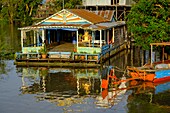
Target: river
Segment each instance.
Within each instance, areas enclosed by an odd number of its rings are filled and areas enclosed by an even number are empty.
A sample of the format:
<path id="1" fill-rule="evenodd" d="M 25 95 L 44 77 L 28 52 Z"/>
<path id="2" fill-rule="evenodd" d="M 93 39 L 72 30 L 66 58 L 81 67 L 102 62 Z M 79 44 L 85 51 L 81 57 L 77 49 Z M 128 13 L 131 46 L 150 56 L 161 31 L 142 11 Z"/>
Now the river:
<path id="1" fill-rule="evenodd" d="M 136 48 L 132 48 L 131 50 L 121 52 L 106 62 L 105 66 L 101 68 L 82 69 L 66 68 L 56 68 L 34 67 L 18 67 L 14 64 L 14 60 L 0 60 L 0 113 L 80 113 L 112 113 L 110 112 L 118 113 L 169 113 L 170 109 L 170 82 L 165 83 L 157 85 L 149 82 L 143 82 L 133 81 L 121 84 L 122 89 L 116 89 L 113 85 L 111 81 L 109 85 L 109 89 L 102 89 L 101 87 L 103 78 L 105 79 L 108 66 L 116 66 L 115 73 L 120 79 L 124 74 L 126 78 L 128 76 L 125 72 L 127 66 L 129 65 L 138 66 L 142 65 L 140 53 L 140 49 Z M 7 26 L 1 26 L 0 33 L 0 44 L 5 43 L 6 47 L 11 50 L 18 51 L 20 50 L 20 33 L 17 29 L 17 27 L 11 28 Z M 134 83 L 138 85 L 133 86 Z"/>

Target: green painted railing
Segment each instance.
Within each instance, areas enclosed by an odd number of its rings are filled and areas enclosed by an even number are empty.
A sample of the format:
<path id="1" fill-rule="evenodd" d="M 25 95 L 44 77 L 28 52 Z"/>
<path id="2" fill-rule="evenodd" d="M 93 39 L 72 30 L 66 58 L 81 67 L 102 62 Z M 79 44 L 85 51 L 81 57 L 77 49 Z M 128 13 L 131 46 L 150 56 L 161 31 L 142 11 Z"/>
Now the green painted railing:
<path id="1" fill-rule="evenodd" d="M 41 48 L 42 50 L 43 46 L 38 46 L 40 47 L 23 47 L 22 49 L 22 53 L 38 53 Z"/>
<path id="2" fill-rule="evenodd" d="M 94 54 L 101 53 L 101 48 L 93 47 L 78 47 L 77 49 L 77 53 L 83 53 Z"/>

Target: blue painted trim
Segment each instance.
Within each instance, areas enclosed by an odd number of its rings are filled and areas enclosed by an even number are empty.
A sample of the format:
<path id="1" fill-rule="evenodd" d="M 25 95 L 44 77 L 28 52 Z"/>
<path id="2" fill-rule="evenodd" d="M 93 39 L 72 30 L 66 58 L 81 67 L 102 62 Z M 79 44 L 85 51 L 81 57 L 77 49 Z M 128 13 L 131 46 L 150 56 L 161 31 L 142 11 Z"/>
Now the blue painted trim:
<path id="1" fill-rule="evenodd" d="M 62 25 L 64 23 L 60 22 L 44 22 L 40 24 L 43 25 L 49 25 L 56 24 L 56 27 L 58 25 Z M 66 25 L 73 24 L 77 25 L 78 24 L 82 24 L 80 25 L 85 24 L 90 24 L 87 22 L 67 22 Z"/>

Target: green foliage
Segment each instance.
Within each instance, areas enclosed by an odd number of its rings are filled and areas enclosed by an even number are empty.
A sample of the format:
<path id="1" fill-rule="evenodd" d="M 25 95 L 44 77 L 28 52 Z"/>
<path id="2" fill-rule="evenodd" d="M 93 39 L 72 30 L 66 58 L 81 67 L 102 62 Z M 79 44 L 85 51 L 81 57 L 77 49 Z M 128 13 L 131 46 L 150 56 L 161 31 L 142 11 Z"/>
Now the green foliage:
<path id="1" fill-rule="evenodd" d="M 47 54 L 47 49 L 45 44 L 44 47 L 42 49 L 41 48 L 39 52 L 42 54 Z"/>
<path id="2" fill-rule="evenodd" d="M 18 18 L 22 20 L 22 25 L 28 25 L 32 24 L 33 20 L 32 22 L 32 17 L 36 12 L 39 4 L 41 4 L 42 0 L 21 0 L 20 4 L 19 2 L 18 5 L 18 10 L 17 8 L 18 12 L 17 17 Z"/>
<path id="3" fill-rule="evenodd" d="M 66 0 L 65 7 L 66 8 L 71 9 L 76 8 L 76 5 L 80 5 L 82 1 L 83 0 Z"/>
<path id="4" fill-rule="evenodd" d="M 0 19 L 2 19 L 6 21 L 9 21 L 12 25 L 14 20 L 18 19 L 20 20 L 22 25 L 31 25 L 33 22 L 32 17 L 37 14 L 38 5 L 42 4 L 42 1 L 44 0 L 1 0 L 0 3 Z M 58 11 L 62 9 L 63 9 L 63 0 L 54 0 L 50 2 L 49 2 L 48 6 L 54 11 Z M 80 5 L 82 1 L 83 0 L 64 0 L 64 7 L 65 9 L 76 8 L 76 5 Z"/>
<path id="5" fill-rule="evenodd" d="M 128 14 L 127 19 L 128 32 L 132 34 L 136 43 L 136 45 L 140 46 L 144 49 L 149 49 L 149 48 L 150 43 L 157 42 L 169 41 L 170 37 L 170 26 L 169 22 L 170 16 L 170 4 L 169 0 L 141 0 L 133 6 L 130 13 Z"/>
<path id="6" fill-rule="evenodd" d="M 0 10 L 1 18 L 2 16 L 4 20 L 9 20 L 10 23 L 13 24 L 13 21 L 17 13 L 16 11 L 17 9 L 18 3 L 17 5 L 18 1 L 19 0 L 7 0 L 9 1 L 5 0 L 3 0 L 1 1 L 2 9 Z"/>
<path id="7" fill-rule="evenodd" d="M 76 8 L 76 5 L 81 5 L 82 4 L 82 0 L 64 0 L 64 9 L 71 9 Z M 63 9 L 63 0 L 55 0 L 54 3 L 54 7 L 57 9 L 55 10 L 59 10 L 58 11 Z"/>
<path id="8" fill-rule="evenodd" d="M 22 23 L 23 24 L 28 25 L 32 24 L 32 18 L 33 14 L 35 14 L 37 10 L 39 4 L 41 4 L 42 0 L 7 0 L 9 1 L 5 0 L 3 0 L 0 2 L 0 6 L 2 6 L 0 10 L 0 18 L 4 20 L 8 20 L 12 25 L 14 23 L 12 22 L 16 19 L 20 19 Z"/>
<path id="9" fill-rule="evenodd" d="M 132 0 L 137 3 L 138 2 L 141 0 Z"/>

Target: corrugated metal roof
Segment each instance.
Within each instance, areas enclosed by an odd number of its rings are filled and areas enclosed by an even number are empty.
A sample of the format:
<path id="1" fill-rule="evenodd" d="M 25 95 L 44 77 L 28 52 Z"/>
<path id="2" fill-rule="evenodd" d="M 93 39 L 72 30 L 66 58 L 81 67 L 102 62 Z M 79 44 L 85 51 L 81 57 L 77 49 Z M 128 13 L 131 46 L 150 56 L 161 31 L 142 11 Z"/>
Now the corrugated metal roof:
<path id="1" fill-rule="evenodd" d="M 107 28 L 119 26 L 125 25 L 125 21 L 118 21 L 116 22 L 108 22 L 96 24 L 96 25 L 103 26 Z"/>
<path id="2" fill-rule="evenodd" d="M 79 16 L 93 23 L 94 24 L 104 22 L 109 22 L 109 20 L 104 18 L 101 16 L 97 15 L 94 13 L 84 9 L 66 9 L 66 10 Z"/>
<path id="3" fill-rule="evenodd" d="M 112 21 L 114 19 L 115 20 L 113 16 L 115 11 L 116 10 L 96 10 L 98 11 L 93 11 L 94 13 L 105 18 L 105 19 L 109 19 L 107 20 Z"/>
<path id="4" fill-rule="evenodd" d="M 26 27 L 20 28 L 18 29 L 23 30 L 37 29 L 44 28 L 46 29 L 51 28 L 58 28 L 56 29 L 63 28 L 75 28 L 80 29 L 78 28 L 85 29 L 91 29 L 96 30 L 105 29 L 117 26 L 123 25 L 126 23 L 122 21 L 120 22 L 112 22 L 108 20 L 110 19 L 105 19 L 101 16 L 97 15 L 93 12 L 87 11 L 89 10 L 79 9 L 64 9 L 60 11 L 49 17 L 34 25 Z M 103 15 L 107 15 L 108 18 L 112 18 L 111 17 L 109 13 L 110 12 L 108 12 Z M 63 12 L 65 11 L 66 13 Z M 47 23 L 49 24 L 46 24 Z"/>

